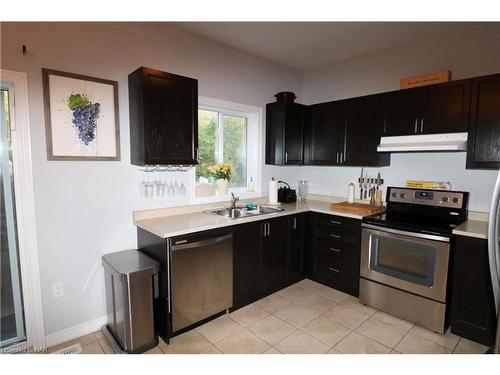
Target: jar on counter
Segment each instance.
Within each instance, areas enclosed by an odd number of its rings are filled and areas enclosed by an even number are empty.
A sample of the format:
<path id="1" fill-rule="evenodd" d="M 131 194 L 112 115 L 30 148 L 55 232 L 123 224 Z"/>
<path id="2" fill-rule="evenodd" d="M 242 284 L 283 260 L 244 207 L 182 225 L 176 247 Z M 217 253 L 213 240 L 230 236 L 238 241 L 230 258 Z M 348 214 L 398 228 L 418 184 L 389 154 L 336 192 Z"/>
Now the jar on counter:
<path id="1" fill-rule="evenodd" d="M 352 182 L 348 184 L 348 203 L 354 203 L 355 199 L 355 184 Z"/>

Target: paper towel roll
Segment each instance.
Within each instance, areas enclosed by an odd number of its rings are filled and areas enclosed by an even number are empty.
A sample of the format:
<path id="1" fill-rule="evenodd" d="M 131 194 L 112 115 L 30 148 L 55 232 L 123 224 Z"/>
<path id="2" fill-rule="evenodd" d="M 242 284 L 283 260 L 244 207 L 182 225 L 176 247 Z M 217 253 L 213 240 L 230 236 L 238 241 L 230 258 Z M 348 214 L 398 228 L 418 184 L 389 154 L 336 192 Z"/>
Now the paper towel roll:
<path id="1" fill-rule="evenodd" d="M 272 181 L 269 181 L 269 203 L 275 204 L 278 203 L 278 181 L 274 180 L 270 180 Z"/>

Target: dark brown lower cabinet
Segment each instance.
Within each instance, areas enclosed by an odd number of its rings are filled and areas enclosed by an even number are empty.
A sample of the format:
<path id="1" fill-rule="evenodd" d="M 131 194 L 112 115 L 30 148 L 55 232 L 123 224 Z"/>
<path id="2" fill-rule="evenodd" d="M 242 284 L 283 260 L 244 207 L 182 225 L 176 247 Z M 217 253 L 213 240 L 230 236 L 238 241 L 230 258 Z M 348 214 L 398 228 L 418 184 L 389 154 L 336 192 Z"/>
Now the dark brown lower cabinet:
<path id="1" fill-rule="evenodd" d="M 305 243 L 307 215 L 303 214 L 299 215 L 288 216 L 288 251 L 287 262 L 288 266 L 287 277 L 288 281 L 293 283 L 302 279 L 305 277 Z"/>
<path id="2" fill-rule="evenodd" d="M 342 217 L 322 214 L 313 214 L 310 223 L 309 255 L 308 270 L 307 276 L 311 279 L 357 297 L 359 293 L 360 246 L 361 236 L 361 221 Z"/>
<path id="3" fill-rule="evenodd" d="M 263 265 L 262 247 L 261 243 L 263 234 L 263 222 L 257 222 L 239 225 L 234 226 L 233 233 L 233 307 L 238 308 L 250 303 L 260 298 L 264 291 L 263 274 L 262 264 Z"/>
<path id="4" fill-rule="evenodd" d="M 494 300 L 490 276 L 487 244 L 487 240 L 463 236 L 454 236 L 452 240 L 452 252 L 451 305 L 451 332 L 458 335 L 488 346 L 493 345 L 496 331 L 496 324 Z"/>
<path id="5" fill-rule="evenodd" d="M 233 273 L 234 277 L 233 290 L 233 304 L 235 309 L 242 307 L 304 278 L 304 226 L 305 214 L 283 217 L 246 224 L 235 225 L 233 231 Z"/>

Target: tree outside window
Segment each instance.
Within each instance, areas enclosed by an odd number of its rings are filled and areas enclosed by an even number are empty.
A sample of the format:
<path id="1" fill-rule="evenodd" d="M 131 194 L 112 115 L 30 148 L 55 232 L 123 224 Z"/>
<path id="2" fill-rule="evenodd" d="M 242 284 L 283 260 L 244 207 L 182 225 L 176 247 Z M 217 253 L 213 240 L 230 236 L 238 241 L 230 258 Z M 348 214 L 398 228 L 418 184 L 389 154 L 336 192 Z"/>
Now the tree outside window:
<path id="1" fill-rule="evenodd" d="M 230 183 L 230 187 L 245 187 L 247 183 L 247 117 L 225 113 L 221 111 L 200 108 L 198 111 L 198 131 L 199 163 L 196 169 L 196 178 L 204 177 L 210 180 L 211 176 L 208 172 L 208 167 L 216 163 L 224 162 L 232 165 L 233 169 L 233 174 Z"/>

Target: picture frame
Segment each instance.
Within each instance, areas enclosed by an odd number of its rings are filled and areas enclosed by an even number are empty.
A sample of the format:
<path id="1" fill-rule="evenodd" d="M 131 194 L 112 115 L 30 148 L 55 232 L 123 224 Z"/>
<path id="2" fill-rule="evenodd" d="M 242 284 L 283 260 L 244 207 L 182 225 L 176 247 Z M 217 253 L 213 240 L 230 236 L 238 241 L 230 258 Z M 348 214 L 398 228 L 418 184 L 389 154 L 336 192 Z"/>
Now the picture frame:
<path id="1" fill-rule="evenodd" d="M 42 74 L 45 120 L 47 159 L 51 161 L 121 161 L 118 90 L 118 82 L 110 80 L 78 74 L 42 68 Z"/>

